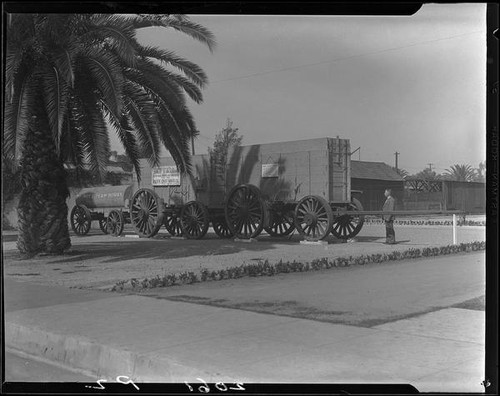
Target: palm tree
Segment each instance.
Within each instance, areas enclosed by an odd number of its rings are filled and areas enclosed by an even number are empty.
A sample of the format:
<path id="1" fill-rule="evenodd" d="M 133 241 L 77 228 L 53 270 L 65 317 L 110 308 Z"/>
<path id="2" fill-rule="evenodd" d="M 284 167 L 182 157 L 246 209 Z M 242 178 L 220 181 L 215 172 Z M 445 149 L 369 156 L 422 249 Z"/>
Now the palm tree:
<path id="1" fill-rule="evenodd" d="M 483 162 L 480 162 L 478 167 L 476 170 L 476 175 L 474 181 L 477 181 L 484 182 L 486 174 L 486 161 L 481 161 Z"/>
<path id="2" fill-rule="evenodd" d="M 189 144 L 197 132 L 194 120 L 186 104 L 186 95 L 198 104 L 202 102 L 201 89 L 207 84 L 207 77 L 201 68 L 169 51 L 142 45 L 136 39 L 136 29 L 148 27 L 171 28 L 186 34 L 204 44 L 212 51 L 215 47 L 215 40 L 211 32 L 181 15 L 142 15 L 126 16 L 91 14 L 17 14 L 9 16 L 7 28 L 6 63 L 6 113 L 4 129 L 4 148 L 7 158 L 20 159 L 22 191 L 18 208 L 19 220 L 18 249 L 29 256 L 41 252 L 60 253 L 70 247 L 66 200 L 68 192 L 63 164 L 69 161 L 79 169 L 88 168 L 100 175 L 104 174 L 109 156 L 109 123 L 117 134 L 140 179 L 139 158 L 146 157 L 153 166 L 158 165 L 161 145 L 170 152 L 181 172 L 191 172 Z"/>
<path id="3" fill-rule="evenodd" d="M 476 174 L 475 170 L 470 165 L 462 164 L 464 165 L 454 164 L 450 169 L 446 169 L 445 174 L 449 179 L 457 181 L 464 181 L 468 182 L 473 180 L 475 178 Z"/>
<path id="4" fill-rule="evenodd" d="M 403 178 L 405 178 L 409 176 L 409 173 L 405 169 L 393 167 L 391 168 L 396 172 Z"/>

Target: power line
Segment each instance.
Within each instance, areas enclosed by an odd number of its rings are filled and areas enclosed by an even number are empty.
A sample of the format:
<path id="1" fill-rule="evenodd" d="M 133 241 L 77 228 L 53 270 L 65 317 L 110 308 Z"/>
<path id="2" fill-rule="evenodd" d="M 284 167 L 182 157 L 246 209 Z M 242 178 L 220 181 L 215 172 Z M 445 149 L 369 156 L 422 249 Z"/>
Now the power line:
<path id="1" fill-rule="evenodd" d="M 432 40 L 419 42 L 413 44 L 376 51 L 339 58 L 332 60 L 300 65 L 277 69 L 259 72 L 247 75 L 213 81 L 209 84 L 216 84 L 222 82 L 232 81 L 265 75 L 275 73 L 309 67 L 313 66 L 329 64 L 341 61 L 352 59 L 369 55 L 374 55 L 383 53 L 393 51 L 399 50 L 416 46 L 426 44 L 447 40 L 466 36 L 479 33 L 484 33 L 481 31 L 476 31 L 472 32 L 466 33 L 459 35 L 453 36 Z"/>

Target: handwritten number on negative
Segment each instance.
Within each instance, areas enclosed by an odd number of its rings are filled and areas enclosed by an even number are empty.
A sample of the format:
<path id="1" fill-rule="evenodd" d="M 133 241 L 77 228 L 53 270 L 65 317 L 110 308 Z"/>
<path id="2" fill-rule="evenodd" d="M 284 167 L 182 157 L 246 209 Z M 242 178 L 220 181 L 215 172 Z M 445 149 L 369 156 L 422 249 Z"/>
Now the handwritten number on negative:
<path id="1" fill-rule="evenodd" d="M 235 387 L 228 387 L 225 383 L 221 382 L 216 382 L 215 387 L 216 389 L 222 392 L 224 392 L 228 390 L 232 390 L 245 391 L 245 388 L 243 387 L 243 383 L 238 382 L 234 383 Z M 202 379 L 198 378 L 196 379 L 200 381 L 204 384 L 198 387 L 198 391 L 201 393 L 208 393 L 210 392 L 210 388 L 208 384 Z M 193 392 L 193 388 L 190 384 L 185 381 L 184 383 L 185 383 L 188 388 L 190 392 Z"/>

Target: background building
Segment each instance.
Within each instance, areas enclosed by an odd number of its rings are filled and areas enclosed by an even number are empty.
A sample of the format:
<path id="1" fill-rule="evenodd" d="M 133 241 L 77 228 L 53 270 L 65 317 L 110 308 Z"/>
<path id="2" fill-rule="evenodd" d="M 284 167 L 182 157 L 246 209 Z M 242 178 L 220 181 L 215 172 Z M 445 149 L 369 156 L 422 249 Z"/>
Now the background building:
<path id="1" fill-rule="evenodd" d="M 385 163 L 381 162 L 357 161 L 351 159 L 351 189 L 362 191 L 362 194 L 355 195 L 361 202 L 365 210 L 381 210 L 385 200 L 384 192 L 386 188 L 390 188 L 393 192 L 393 196 L 396 200 L 396 209 L 403 209 L 404 187 L 404 180 L 392 167 Z"/>

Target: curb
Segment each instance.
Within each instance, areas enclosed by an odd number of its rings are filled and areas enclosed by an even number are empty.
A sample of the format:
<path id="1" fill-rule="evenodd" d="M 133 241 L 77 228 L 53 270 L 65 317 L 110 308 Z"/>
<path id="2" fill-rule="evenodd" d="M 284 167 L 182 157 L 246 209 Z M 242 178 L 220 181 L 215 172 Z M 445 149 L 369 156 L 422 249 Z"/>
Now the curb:
<path id="1" fill-rule="evenodd" d="M 32 328 L 6 321 L 5 326 L 5 348 L 16 351 L 52 362 L 57 365 L 69 367 L 73 370 L 77 370 L 89 376 L 96 376 L 96 379 L 113 379 L 118 376 L 127 376 L 135 382 L 181 382 L 187 379 L 191 380 L 198 377 L 204 378 L 210 381 L 217 377 L 217 373 L 210 373 L 193 367 L 189 367 L 162 356 L 151 354 L 144 354 L 100 344 L 94 341 L 81 336 L 69 336 L 50 332 L 37 328 Z"/>

